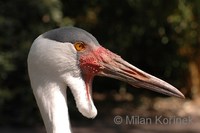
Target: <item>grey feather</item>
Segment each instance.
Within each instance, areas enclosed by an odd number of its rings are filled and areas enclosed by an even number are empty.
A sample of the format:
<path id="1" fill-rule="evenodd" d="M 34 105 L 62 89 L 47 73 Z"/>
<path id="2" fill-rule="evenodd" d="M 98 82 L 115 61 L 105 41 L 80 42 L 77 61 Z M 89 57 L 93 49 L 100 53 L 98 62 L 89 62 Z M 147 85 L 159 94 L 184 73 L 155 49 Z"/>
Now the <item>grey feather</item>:
<path id="1" fill-rule="evenodd" d="M 59 28 L 52 30 L 51 30 L 43 34 L 43 37 L 48 39 L 60 42 L 68 42 L 73 43 L 77 41 L 83 41 L 85 43 L 89 44 L 93 43 L 93 45 L 96 44 L 94 45 L 99 45 L 98 41 L 96 39 L 93 35 L 82 29 L 74 27 L 61 27 L 63 28 Z"/>

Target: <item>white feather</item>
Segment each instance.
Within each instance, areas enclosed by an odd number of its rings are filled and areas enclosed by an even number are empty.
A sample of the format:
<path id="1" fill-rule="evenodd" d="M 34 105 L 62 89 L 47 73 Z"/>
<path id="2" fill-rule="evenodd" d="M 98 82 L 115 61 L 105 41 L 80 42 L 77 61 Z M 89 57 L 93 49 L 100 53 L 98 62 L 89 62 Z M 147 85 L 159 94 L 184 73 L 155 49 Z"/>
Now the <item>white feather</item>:
<path id="1" fill-rule="evenodd" d="M 70 88 L 72 92 L 74 97 L 75 97 L 76 104 L 79 111 L 80 112 L 86 117 L 90 118 L 94 118 L 97 114 L 97 110 L 93 103 L 91 95 L 89 95 L 89 99 L 88 100 L 86 88 L 84 80 L 80 77 L 78 77 L 68 76 L 70 75 L 66 76 L 66 82 Z"/>
<path id="2" fill-rule="evenodd" d="M 66 89 L 68 85 L 75 98 L 78 109 L 83 115 L 89 118 L 93 118 L 96 116 L 97 112 L 92 100 L 91 95 L 88 102 L 85 83 L 81 76 L 81 72 L 78 65 L 77 53 L 72 43 L 62 43 L 43 38 L 41 34 L 34 42 L 29 53 L 28 60 L 28 69 L 32 87 L 35 97 L 41 113 L 48 133 L 70 133 L 70 124 L 68 115 L 68 111 L 66 93 Z"/>

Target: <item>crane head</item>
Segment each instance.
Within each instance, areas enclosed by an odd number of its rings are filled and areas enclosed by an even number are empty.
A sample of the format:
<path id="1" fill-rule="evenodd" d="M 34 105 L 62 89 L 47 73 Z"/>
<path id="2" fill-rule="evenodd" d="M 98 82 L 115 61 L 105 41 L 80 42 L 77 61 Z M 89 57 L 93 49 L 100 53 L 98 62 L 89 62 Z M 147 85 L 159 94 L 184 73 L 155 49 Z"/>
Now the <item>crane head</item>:
<path id="1" fill-rule="evenodd" d="M 71 90 L 75 98 L 77 106 L 80 112 L 85 116 L 89 118 L 93 118 L 97 115 L 97 111 L 95 107 L 91 96 L 92 90 L 92 81 L 94 76 L 104 76 L 109 77 L 123 81 L 128 83 L 133 86 L 145 88 L 161 93 L 171 96 L 179 97 L 180 98 L 184 98 L 184 95 L 177 89 L 168 83 L 147 73 L 132 65 L 123 59 L 118 55 L 101 46 L 95 38 L 94 36 L 84 30 L 78 28 L 72 27 L 64 27 L 49 31 L 43 34 L 36 39 L 33 44 L 31 50 L 29 54 L 29 70 L 30 79 L 34 74 L 36 78 L 38 74 L 39 75 L 46 75 L 45 78 L 50 78 L 59 82 L 64 82 Z M 31 72 L 34 68 L 35 72 Z"/>

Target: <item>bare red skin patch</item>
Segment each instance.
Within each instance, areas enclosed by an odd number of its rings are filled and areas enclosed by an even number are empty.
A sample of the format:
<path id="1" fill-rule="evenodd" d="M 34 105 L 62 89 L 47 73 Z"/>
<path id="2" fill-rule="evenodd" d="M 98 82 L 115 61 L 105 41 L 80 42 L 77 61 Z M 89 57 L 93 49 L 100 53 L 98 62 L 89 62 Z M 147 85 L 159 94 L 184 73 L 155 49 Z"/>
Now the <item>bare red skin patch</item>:
<path id="1" fill-rule="evenodd" d="M 89 95 L 92 82 L 94 76 L 98 74 L 101 70 L 102 69 L 101 62 L 107 62 L 106 57 L 111 57 L 108 55 L 114 55 L 110 51 L 100 46 L 100 47 L 94 50 L 82 55 L 80 55 L 80 59 L 79 60 L 80 66 L 82 73 L 82 75 L 85 81 L 87 94 L 88 100 L 90 100 L 90 95 Z"/>

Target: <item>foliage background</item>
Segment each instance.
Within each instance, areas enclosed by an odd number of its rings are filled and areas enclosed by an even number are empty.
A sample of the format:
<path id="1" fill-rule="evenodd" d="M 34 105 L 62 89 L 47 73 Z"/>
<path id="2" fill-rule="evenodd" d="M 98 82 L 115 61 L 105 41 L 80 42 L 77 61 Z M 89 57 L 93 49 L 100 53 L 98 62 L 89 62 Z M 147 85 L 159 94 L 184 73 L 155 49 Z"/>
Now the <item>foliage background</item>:
<path id="1" fill-rule="evenodd" d="M 126 60 L 145 71 L 169 82 L 181 90 L 186 95 L 187 99 L 196 100 L 200 95 L 200 51 L 200 38 L 199 34 L 200 30 L 200 0 L 189 1 L 185 0 L 169 0 L 165 1 L 155 0 L 148 0 L 144 1 L 136 0 L 111 0 L 107 1 L 97 0 L 38 0 L 31 1 L 25 0 L 1 0 L 0 3 L 0 126 L 28 126 L 37 125 L 39 120 L 42 123 L 31 89 L 27 72 L 27 57 L 31 44 L 36 37 L 44 32 L 57 27 L 66 26 L 76 26 L 85 29 L 94 35 L 102 45 L 114 52 L 118 53 Z M 95 78 L 94 92 L 106 94 L 107 93 L 111 96 L 114 94 L 121 94 L 121 92 L 130 92 L 133 98 L 132 103 L 140 103 L 140 97 L 144 95 L 150 99 L 160 96 L 165 97 L 162 95 L 141 89 L 130 89 L 130 86 L 112 79 Z M 77 110 L 74 105 L 73 110 Z"/>

